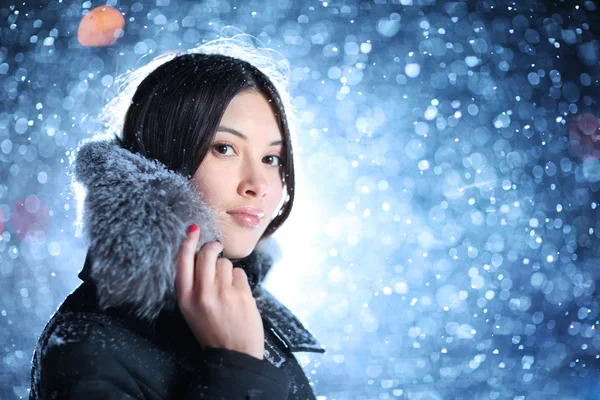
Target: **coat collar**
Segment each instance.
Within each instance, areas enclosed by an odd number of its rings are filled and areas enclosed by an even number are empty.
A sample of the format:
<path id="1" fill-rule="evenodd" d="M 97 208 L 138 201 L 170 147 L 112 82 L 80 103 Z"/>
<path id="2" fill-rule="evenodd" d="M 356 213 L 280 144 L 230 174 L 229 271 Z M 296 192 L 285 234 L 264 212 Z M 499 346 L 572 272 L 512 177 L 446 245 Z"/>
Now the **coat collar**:
<path id="1" fill-rule="evenodd" d="M 77 151 L 74 168 L 74 183 L 76 191 L 86 197 L 78 202 L 83 220 L 83 231 L 90 244 L 84 267 L 79 276 L 80 280 L 94 284 L 101 309 L 123 306 L 131 310 L 137 317 L 153 322 L 161 313 L 177 311 L 175 284 L 176 257 L 187 226 L 196 223 L 202 233 L 197 249 L 210 241 L 222 239 L 216 216 L 204 201 L 202 195 L 190 181 L 183 176 L 167 169 L 164 165 L 122 148 L 113 140 L 98 140 L 85 143 Z M 292 351 L 324 352 L 317 341 L 288 308 L 279 302 L 262 287 L 262 282 L 279 255 L 279 247 L 272 237 L 260 242 L 250 255 L 234 263 L 234 267 L 240 267 L 246 271 L 252 291 L 262 316 L 267 321 L 272 332 Z"/>

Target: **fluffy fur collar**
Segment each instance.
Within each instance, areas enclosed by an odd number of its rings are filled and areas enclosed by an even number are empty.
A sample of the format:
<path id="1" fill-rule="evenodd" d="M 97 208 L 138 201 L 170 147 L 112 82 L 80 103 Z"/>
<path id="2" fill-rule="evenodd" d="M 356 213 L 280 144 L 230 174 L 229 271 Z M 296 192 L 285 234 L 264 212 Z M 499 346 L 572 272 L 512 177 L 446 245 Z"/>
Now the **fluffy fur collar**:
<path id="1" fill-rule="evenodd" d="M 80 277 L 94 284 L 101 308 L 124 306 L 131 307 L 138 317 L 154 321 L 163 310 L 176 310 L 175 274 L 178 251 L 188 226 L 195 222 L 201 229 L 201 237 L 198 248 L 210 241 L 222 239 L 216 216 L 203 199 L 202 193 L 185 177 L 169 170 L 161 163 L 123 149 L 113 140 L 97 140 L 83 144 L 77 151 L 74 168 L 74 184 L 86 190 L 83 205 L 83 231 L 89 242 L 88 261 Z M 262 316 L 267 319 L 280 338 L 293 351 L 324 351 L 321 347 L 295 316 L 260 285 L 274 262 L 280 257 L 280 249 L 274 239 L 270 238 L 261 242 L 250 255 L 234 264 L 247 272 L 252 289 Z"/>

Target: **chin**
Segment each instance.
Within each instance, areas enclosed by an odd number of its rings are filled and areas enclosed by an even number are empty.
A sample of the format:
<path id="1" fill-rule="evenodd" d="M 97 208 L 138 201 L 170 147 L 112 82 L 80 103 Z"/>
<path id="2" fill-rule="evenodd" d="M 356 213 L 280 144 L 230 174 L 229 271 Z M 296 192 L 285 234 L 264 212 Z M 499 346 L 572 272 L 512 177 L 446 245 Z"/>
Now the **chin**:
<path id="1" fill-rule="evenodd" d="M 236 260 L 244 258 L 251 254 L 257 245 L 259 237 L 245 237 L 236 232 L 236 234 L 224 229 L 224 245 L 223 256 L 231 260 Z M 260 234 L 264 233 L 264 229 L 260 229 Z M 253 232 L 253 234 L 257 234 L 257 232 Z"/>
<path id="2" fill-rule="evenodd" d="M 233 246 L 231 247 L 223 249 L 223 256 L 231 260 L 236 260 L 244 258 L 251 254 L 254 248 L 249 246 Z"/>

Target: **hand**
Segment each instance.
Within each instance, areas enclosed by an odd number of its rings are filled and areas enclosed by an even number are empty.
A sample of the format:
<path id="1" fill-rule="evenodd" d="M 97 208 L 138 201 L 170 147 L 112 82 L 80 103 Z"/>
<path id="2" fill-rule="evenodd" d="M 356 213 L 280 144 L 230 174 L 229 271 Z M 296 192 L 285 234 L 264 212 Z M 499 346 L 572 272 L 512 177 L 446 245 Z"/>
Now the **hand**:
<path id="1" fill-rule="evenodd" d="M 233 268 L 231 261 L 226 258 L 218 258 L 218 254 L 223 250 L 223 245 L 216 241 L 207 243 L 195 254 L 200 233 L 196 225 L 192 225 L 182 243 L 177 263 L 176 288 L 179 307 L 188 325 L 201 345 L 220 348 L 225 348 L 248 354 L 259 359 L 263 359 L 264 347 L 264 333 L 261 317 L 251 291 L 245 271 L 240 268 Z"/>

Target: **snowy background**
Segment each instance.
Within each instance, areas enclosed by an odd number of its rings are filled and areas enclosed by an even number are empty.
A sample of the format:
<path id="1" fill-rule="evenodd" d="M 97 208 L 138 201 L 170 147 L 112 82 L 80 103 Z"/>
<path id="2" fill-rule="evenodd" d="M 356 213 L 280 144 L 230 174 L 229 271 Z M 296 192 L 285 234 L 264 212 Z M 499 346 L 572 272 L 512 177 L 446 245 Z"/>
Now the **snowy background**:
<path id="1" fill-rule="evenodd" d="M 600 127 L 599 11 L 594 1 L 502 1 L 454 2 L 430 0 L 318 1 L 79 1 L 2 1 L 0 14 L 0 400 L 27 397 L 31 357 L 39 333 L 65 296 L 77 287 L 86 249 L 85 238 L 75 237 L 76 202 L 70 189 L 69 153 L 98 127 L 93 117 L 114 94 L 114 77 L 166 51 L 192 48 L 223 33 L 225 25 L 250 34 L 290 59 L 300 180 L 297 208 L 278 236 L 285 255 L 267 280 L 267 287 L 303 319 L 327 350 L 326 355 L 297 354 L 319 395 L 329 399 L 593 399 L 600 390 L 600 309 L 596 286 L 600 278 Z M 122 12 L 126 27 L 115 45 L 104 47 L 83 47 L 77 40 L 78 23 L 87 12 L 106 3 Z"/>

